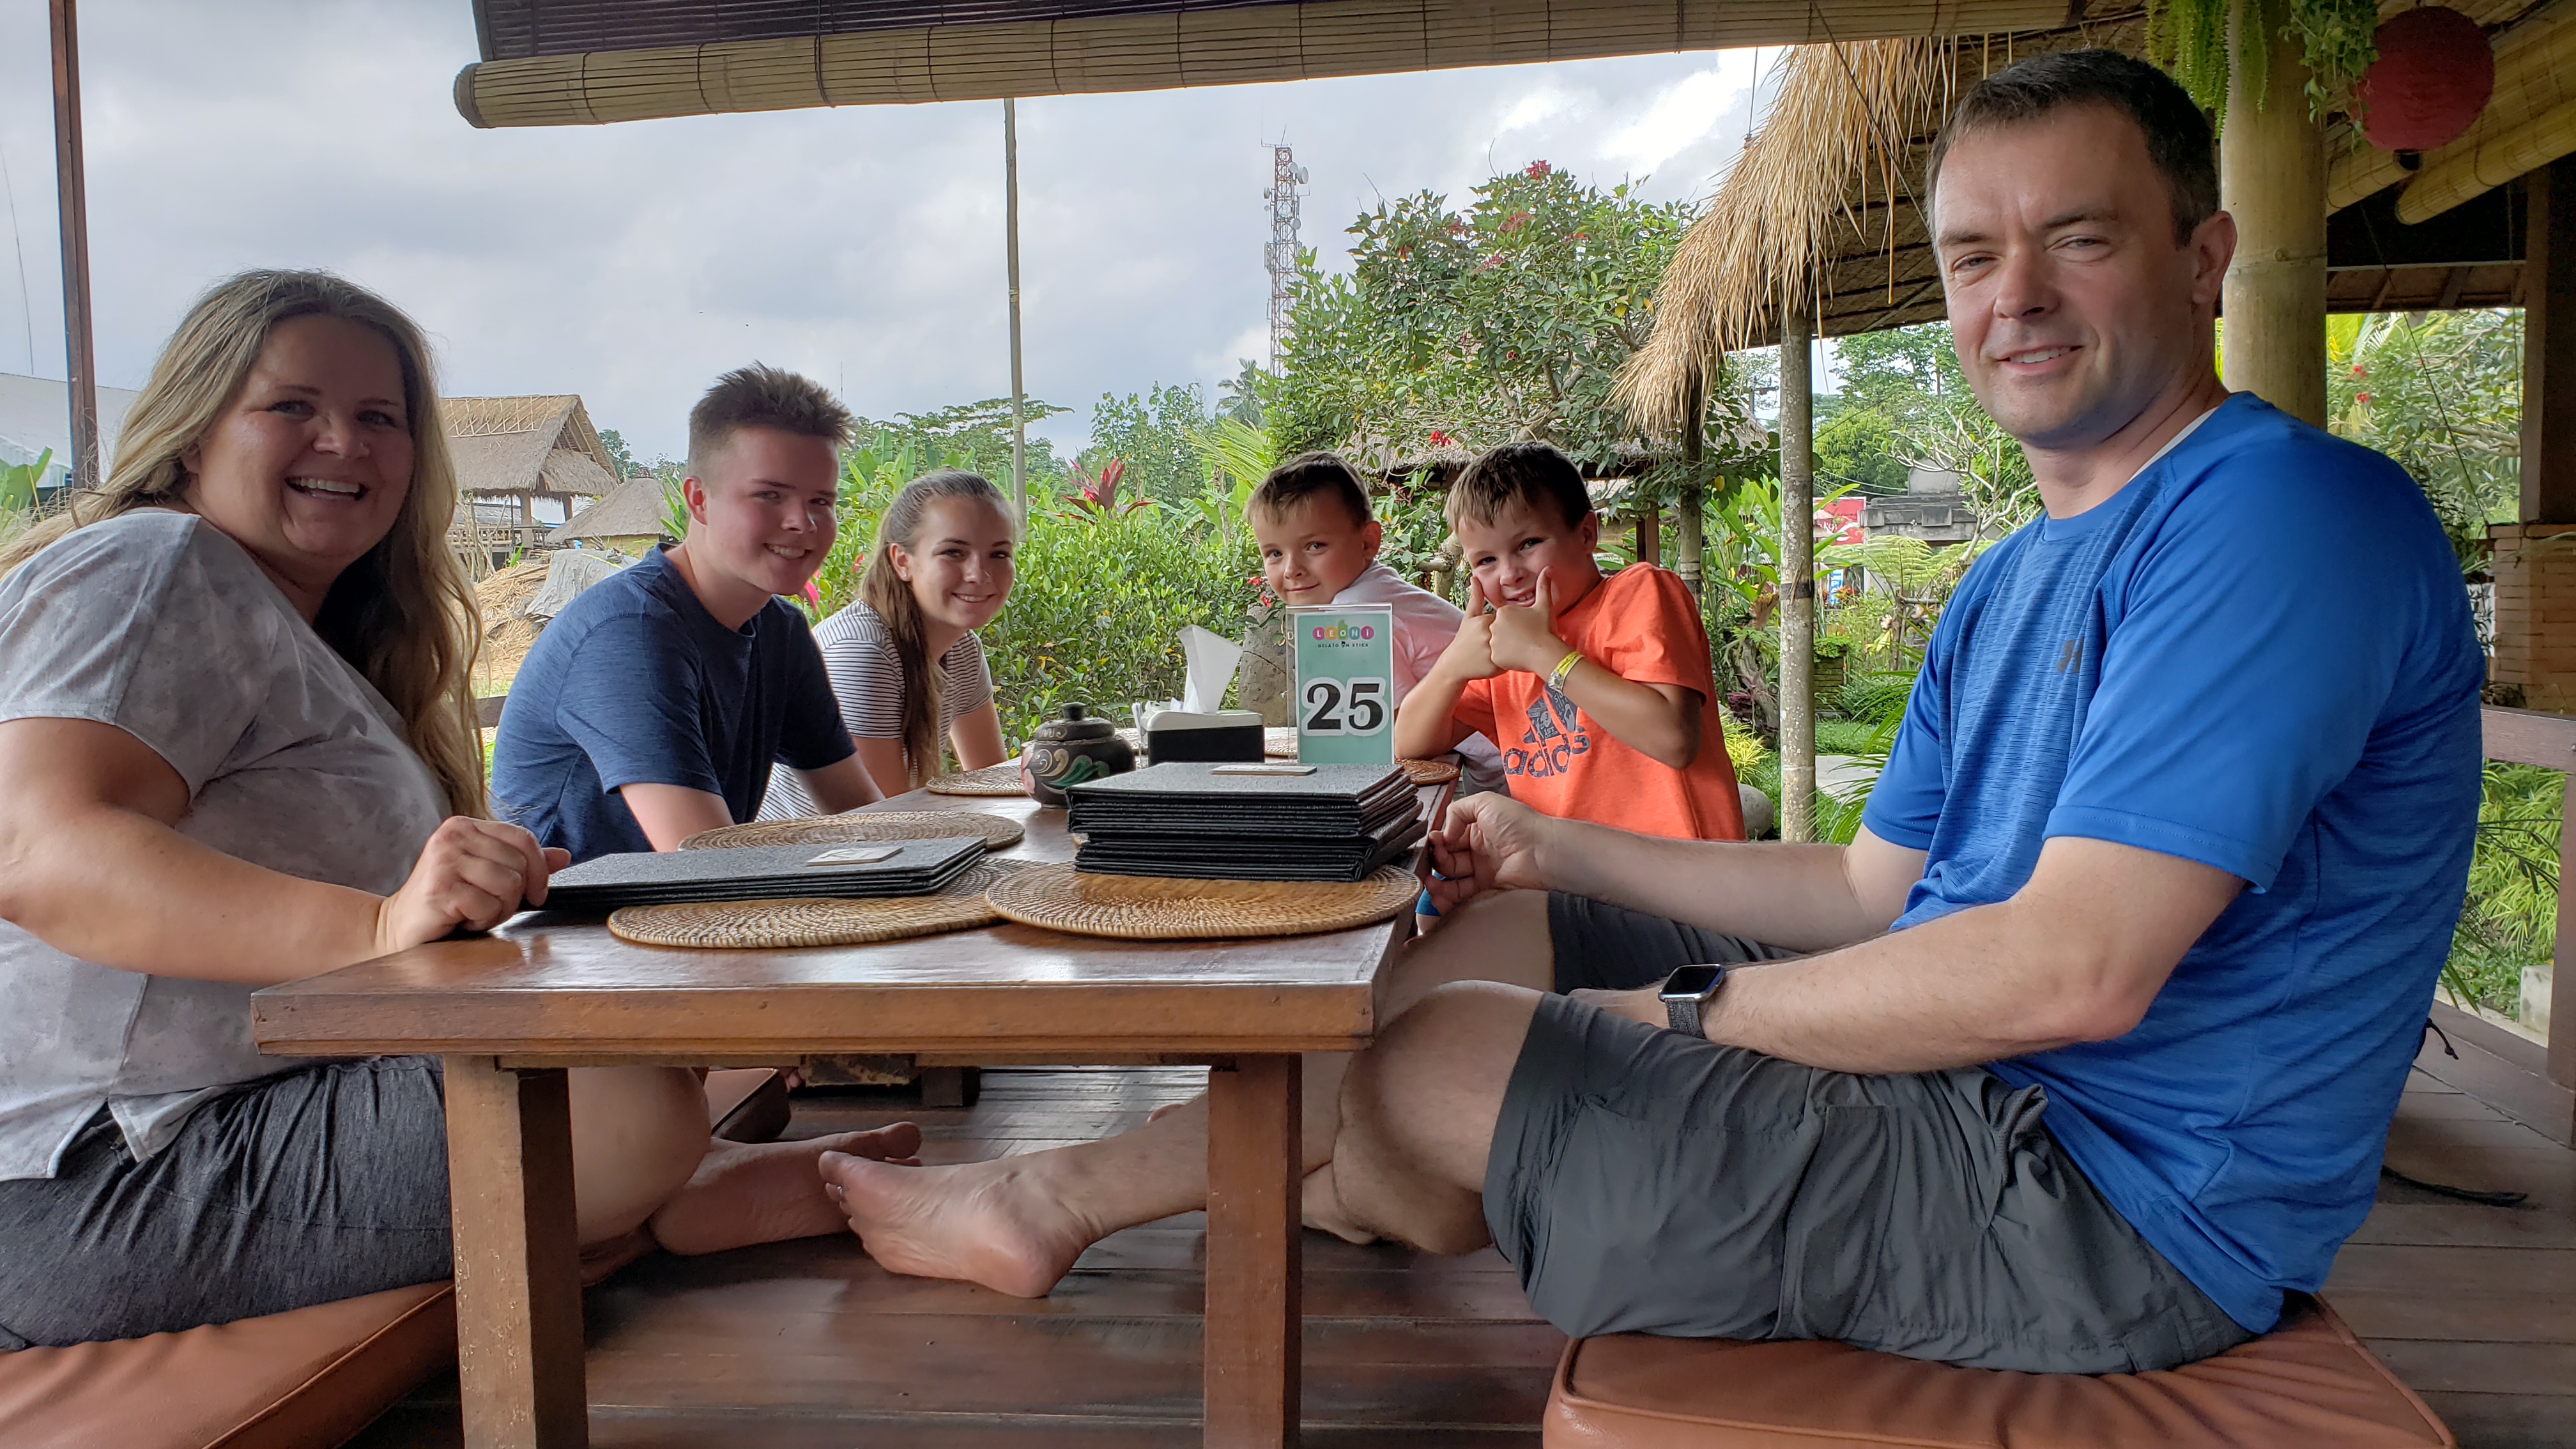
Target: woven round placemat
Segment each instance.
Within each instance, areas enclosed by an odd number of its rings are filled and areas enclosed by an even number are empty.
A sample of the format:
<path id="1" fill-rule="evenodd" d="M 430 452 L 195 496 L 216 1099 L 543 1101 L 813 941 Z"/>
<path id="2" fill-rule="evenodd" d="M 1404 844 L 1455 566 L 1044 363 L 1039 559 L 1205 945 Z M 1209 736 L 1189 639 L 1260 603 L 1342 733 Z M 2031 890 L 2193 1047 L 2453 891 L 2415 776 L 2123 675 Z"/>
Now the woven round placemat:
<path id="1" fill-rule="evenodd" d="M 1294 727 L 1264 727 L 1264 755 L 1271 758 L 1294 759 L 1299 755 L 1298 732 Z"/>
<path id="2" fill-rule="evenodd" d="M 1459 778 L 1460 768 L 1454 761 L 1403 758 L 1396 761 L 1404 769 L 1412 783 L 1417 786 L 1429 786 L 1447 783 Z"/>
<path id="3" fill-rule="evenodd" d="M 1027 793 L 1021 784 L 1018 763 L 1005 762 L 975 770 L 938 776 L 926 782 L 923 788 L 932 793 L 955 795 L 990 796 L 1023 796 Z"/>
<path id="4" fill-rule="evenodd" d="M 1021 842 L 1025 833 L 1021 823 L 1003 817 L 969 810 L 906 812 L 863 812 L 775 822 L 755 822 L 707 830 L 682 840 L 682 850 L 768 846 L 834 845 L 858 842 L 974 837 L 982 839 L 988 850 L 1004 850 Z"/>
<path id="5" fill-rule="evenodd" d="M 1229 881 L 1078 873 L 1070 864 L 1041 864 L 1019 871 L 989 889 L 986 896 L 1000 915 L 1024 924 L 1076 934 L 1123 939 L 1192 939 L 1297 935 L 1348 929 L 1387 919 L 1409 905 L 1417 895 L 1416 879 L 1406 870 L 1389 866 L 1356 883 Z"/>
<path id="6" fill-rule="evenodd" d="M 808 898 L 632 906 L 612 912 L 607 925 L 617 938 L 639 944 L 697 948 L 778 949 L 847 945 L 903 939 L 983 926 L 1000 918 L 987 899 L 988 887 L 1029 866 L 1029 862 L 984 860 L 971 867 L 946 889 L 934 895 L 854 899 Z"/>

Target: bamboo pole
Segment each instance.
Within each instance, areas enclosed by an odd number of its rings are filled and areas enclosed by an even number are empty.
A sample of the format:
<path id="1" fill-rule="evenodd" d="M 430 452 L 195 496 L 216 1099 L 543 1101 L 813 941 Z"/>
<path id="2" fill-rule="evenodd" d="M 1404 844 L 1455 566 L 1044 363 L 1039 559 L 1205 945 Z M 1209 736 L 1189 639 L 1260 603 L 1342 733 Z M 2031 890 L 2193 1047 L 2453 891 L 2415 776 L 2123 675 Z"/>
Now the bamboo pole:
<path id="1" fill-rule="evenodd" d="M 1676 512 L 1675 571 L 1696 598 L 1701 592 L 1704 558 L 1702 520 L 1704 494 L 1700 476 L 1705 454 L 1704 421 L 1707 379 L 1695 373 L 1688 390 L 1681 434 L 1682 455 L 1688 478 L 1678 498 Z"/>
<path id="2" fill-rule="evenodd" d="M 1027 516 L 1025 468 L 1025 432 L 1019 244 L 1019 203 L 1016 137 L 1015 100 L 1007 97 L 1003 99 L 1006 176 L 1006 247 L 1013 438 L 1011 496 L 1015 518 L 1025 527 Z"/>
<path id="3" fill-rule="evenodd" d="M 50 0 L 51 38 L 61 256 L 65 318 L 69 415 L 72 442 L 71 483 L 75 492 L 95 489 L 100 481 L 98 421 L 86 215 L 84 150 L 82 138 L 75 0 Z"/>
<path id="4" fill-rule="evenodd" d="M 1815 636 L 1811 326 L 1808 301 L 1800 298 L 1783 318 L 1779 370 L 1780 406 L 1779 720 L 1781 840 L 1800 843 L 1814 839 L 1815 737 L 1813 658 Z"/>
<path id="5" fill-rule="evenodd" d="M 2238 248 L 2223 285 L 2224 379 L 2232 390 L 2251 391 L 2284 412 L 2318 426 L 2325 422 L 2326 208 L 2323 127 L 2312 118 L 2304 89 L 2308 74 L 2297 41 L 2272 39 L 2266 90 L 2255 92 L 2246 65 L 2233 67 L 2220 148 L 2222 205 L 2235 217 Z"/>
<path id="6" fill-rule="evenodd" d="M 2504 184 L 2545 167 L 2576 150 L 2576 101 L 2569 101 L 2546 112 L 2523 125 L 2495 133 L 2463 151 L 2447 149 L 2442 160 L 2427 163 L 2398 197 L 2396 209 L 2399 220 L 2416 225 Z"/>

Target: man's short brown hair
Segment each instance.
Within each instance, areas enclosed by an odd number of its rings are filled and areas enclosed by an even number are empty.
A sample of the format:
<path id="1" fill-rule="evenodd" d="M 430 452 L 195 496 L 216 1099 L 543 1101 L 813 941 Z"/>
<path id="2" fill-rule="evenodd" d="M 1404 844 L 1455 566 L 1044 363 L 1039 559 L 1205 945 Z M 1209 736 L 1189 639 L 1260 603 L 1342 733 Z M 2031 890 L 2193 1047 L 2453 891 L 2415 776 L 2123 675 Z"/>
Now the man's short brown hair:
<path id="1" fill-rule="evenodd" d="M 1336 453 L 1317 451 L 1294 456 L 1271 470 L 1247 501 L 1247 512 L 1258 512 L 1274 519 L 1309 499 L 1319 496 L 1331 497 L 1348 511 L 1355 526 L 1364 527 L 1374 519 L 1365 488 L 1354 469 Z"/>
<path id="2" fill-rule="evenodd" d="M 1445 513 L 1453 526 L 1462 520 L 1485 524 L 1513 505 L 1552 509 L 1566 528 L 1574 528 L 1594 512 L 1589 492 L 1577 467 L 1565 454 L 1546 442 L 1532 441 L 1502 444 L 1472 461 L 1450 488 Z"/>
<path id="3" fill-rule="evenodd" d="M 2183 244 L 2220 205 L 2215 139 L 2209 118 L 2178 82 L 2152 64 L 2112 50 L 2091 48 L 2034 56 L 1984 78 L 1965 93 L 1940 130 L 1929 155 L 1925 196 L 1936 197 L 1941 169 L 1949 152 L 1962 137 L 1977 131 L 2037 121 L 2063 108 L 2087 105 L 2111 108 L 2139 127 L 2149 158 L 2169 186 L 2177 244 Z"/>
<path id="4" fill-rule="evenodd" d="M 828 439 L 836 450 L 847 444 L 854 419 L 851 412 L 818 383 L 790 371 L 757 363 L 723 374 L 692 409 L 689 421 L 688 461 L 692 473 L 702 477 L 710 459 L 739 429 L 757 427 L 797 436 Z"/>

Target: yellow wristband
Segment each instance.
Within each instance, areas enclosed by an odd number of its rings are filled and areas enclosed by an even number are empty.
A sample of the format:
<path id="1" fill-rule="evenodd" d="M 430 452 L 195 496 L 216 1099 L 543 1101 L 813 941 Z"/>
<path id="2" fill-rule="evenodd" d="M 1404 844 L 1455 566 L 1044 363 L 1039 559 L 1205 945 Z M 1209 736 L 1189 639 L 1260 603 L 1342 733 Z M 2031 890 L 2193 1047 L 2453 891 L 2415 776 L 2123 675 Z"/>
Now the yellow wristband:
<path id="1" fill-rule="evenodd" d="M 1560 691 L 1572 668 L 1584 658 L 1579 649 L 1570 649 L 1550 672 L 1546 681 L 1549 689 Z"/>

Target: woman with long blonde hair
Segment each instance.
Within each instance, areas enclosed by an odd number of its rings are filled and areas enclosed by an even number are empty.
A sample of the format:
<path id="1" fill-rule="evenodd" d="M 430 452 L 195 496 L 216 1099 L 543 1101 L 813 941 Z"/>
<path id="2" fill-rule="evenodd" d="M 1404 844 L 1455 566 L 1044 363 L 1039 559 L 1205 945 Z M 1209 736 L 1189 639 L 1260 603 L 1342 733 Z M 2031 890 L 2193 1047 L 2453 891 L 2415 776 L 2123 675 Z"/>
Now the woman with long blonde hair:
<path id="1" fill-rule="evenodd" d="M 184 1329 L 437 1278 L 449 1272 L 442 1086 L 434 1058 L 315 1063 L 261 1056 L 248 1034 L 249 992 L 496 922 L 544 895 L 552 854 L 517 827 L 486 820 L 467 682 L 476 636 L 470 596 L 445 539 L 457 501 L 425 343 L 411 320 L 373 294 L 325 273 L 258 271 L 218 284 L 189 311 L 130 411 L 106 486 L 0 551 L 0 1350 Z M 585 1244 L 650 1227 L 666 1248 L 694 1252 L 843 1226 L 816 1180 L 812 1143 L 709 1150 L 703 1097 L 688 1071 L 626 1067 L 573 1074 L 576 1205 Z M 909 1154 L 912 1135 L 860 1136 L 864 1155 Z"/>

